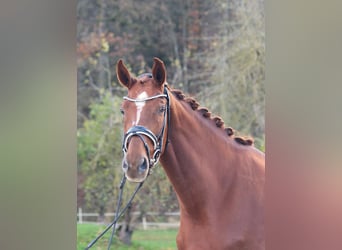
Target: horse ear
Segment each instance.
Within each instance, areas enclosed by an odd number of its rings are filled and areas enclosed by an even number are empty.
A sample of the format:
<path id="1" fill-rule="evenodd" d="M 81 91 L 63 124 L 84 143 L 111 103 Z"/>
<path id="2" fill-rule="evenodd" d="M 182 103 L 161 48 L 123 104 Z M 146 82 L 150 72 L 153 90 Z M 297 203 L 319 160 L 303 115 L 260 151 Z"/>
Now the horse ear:
<path id="1" fill-rule="evenodd" d="M 158 58 L 154 57 L 154 62 L 152 68 L 152 73 L 153 77 L 158 85 L 160 86 L 165 83 L 166 79 L 166 69 L 164 64 L 163 61 Z"/>
<path id="2" fill-rule="evenodd" d="M 120 83 L 120 84 L 129 89 L 131 87 L 132 83 L 132 79 L 128 70 L 124 64 L 122 59 L 119 59 L 116 66 L 116 71 L 117 77 Z"/>

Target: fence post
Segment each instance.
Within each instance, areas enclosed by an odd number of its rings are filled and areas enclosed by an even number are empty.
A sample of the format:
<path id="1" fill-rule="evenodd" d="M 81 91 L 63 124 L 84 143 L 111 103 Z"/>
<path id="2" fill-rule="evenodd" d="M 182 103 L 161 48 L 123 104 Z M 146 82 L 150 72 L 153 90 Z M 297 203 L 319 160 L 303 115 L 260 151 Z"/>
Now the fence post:
<path id="1" fill-rule="evenodd" d="M 143 216 L 142 221 L 143 229 L 146 230 L 147 228 L 146 218 L 147 217 Z"/>
<path id="2" fill-rule="evenodd" d="M 82 209 L 80 206 L 78 210 L 79 223 L 82 224 L 83 222 Z"/>

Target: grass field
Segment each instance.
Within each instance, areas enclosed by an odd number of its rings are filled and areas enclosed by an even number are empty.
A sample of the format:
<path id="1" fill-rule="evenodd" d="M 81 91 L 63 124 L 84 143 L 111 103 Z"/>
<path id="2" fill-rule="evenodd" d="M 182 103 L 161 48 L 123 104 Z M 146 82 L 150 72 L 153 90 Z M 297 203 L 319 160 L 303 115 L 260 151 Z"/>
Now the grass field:
<path id="1" fill-rule="evenodd" d="M 132 238 L 132 246 L 127 246 L 119 243 L 116 237 L 113 240 L 113 244 L 111 249 L 116 250 L 173 250 L 177 249 L 176 244 L 176 238 L 177 230 L 173 229 L 163 230 L 154 230 L 134 230 Z M 94 224 L 77 224 L 77 250 L 84 250 L 87 245 L 106 228 L 104 226 Z M 91 249 L 96 250 L 100 250 L 104 249 L 106 250 L 111 231 L 110 229 Z"/>

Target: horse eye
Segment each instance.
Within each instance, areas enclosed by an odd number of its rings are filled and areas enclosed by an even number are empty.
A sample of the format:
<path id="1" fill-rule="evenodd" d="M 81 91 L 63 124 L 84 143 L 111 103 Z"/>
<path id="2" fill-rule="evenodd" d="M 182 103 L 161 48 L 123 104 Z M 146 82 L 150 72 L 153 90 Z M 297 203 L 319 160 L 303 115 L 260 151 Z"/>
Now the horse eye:
<path id="1" fill-rule="evenodd" d="M 166 106 L 160 106 L 159 111 L 161 113 L 165 112 L 166 110 Z"/>
<path id="2" fill-rule="evenodd" d="M 121 107 L 120 109 L 120 113 L 123 115 L 124 115 L 124 111 Z"/>

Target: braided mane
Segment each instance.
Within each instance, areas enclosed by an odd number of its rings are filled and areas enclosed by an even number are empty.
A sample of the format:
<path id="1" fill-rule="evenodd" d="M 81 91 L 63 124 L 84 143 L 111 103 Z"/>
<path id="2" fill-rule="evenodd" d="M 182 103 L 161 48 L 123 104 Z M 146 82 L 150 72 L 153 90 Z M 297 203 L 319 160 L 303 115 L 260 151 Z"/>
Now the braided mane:
<path id="1" fill-rule="evenodd" d="M 229 137 L 231 137 L 238 143 L 242 145 L 246 145 L 248 146 L 253 145 L 254 142 L 252 138 L 248 138 L 239 136 L 236 136 L 234 130 L 230 127 L 226 127 L 225 129 L 224 122 L 221 117 L 217 116 L 212 116 L 211 112 L 206 108 L 204 107 L 200 107 L 199 103 L 193 98 L 186 96 L 185 95 L 181 90 L 174 89 L 170 89 L 171 92 L 175 95 L 178 100 L 180 100 L 184 101 L 189 104 L 192 109 L 199 112 L 203 117 L 211 120 L 215 123 L 217 127 L 223 129 Z"/>

